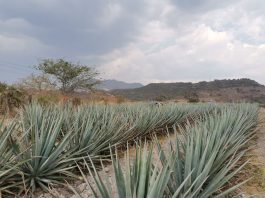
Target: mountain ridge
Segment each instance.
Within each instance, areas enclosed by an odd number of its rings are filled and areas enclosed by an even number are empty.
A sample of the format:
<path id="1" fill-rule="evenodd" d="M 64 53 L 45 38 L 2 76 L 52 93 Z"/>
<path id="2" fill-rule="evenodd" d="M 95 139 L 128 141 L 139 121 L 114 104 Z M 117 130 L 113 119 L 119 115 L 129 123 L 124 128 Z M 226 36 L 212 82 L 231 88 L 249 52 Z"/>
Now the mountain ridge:
<path id="1" fill-rule="evenodd" d="M 107 80 L 103 80 L 99 86 L 98 85 L 97 89 L 108 91 L 106 90 L 124 89 L 131 89 L 143 87 L 143 86 L 145 86 L 140 83 L 130 83 L 126 82 L 113 79 L 109 79 Z"/>
<path id="2" fill-rule="evenodd" d="M 213 98 L 214 100 L 218 99 L 218 95 L 221 98 L 230 98 L 225 100 L 225 102 L 230 102 L 228 101 L 233 100 L 232 96 L 237 100 L 256 101 L 252 98 L 265 98 L 265 86 L 253 80 L 245 78 L 239 79 L 229 79 L 209 81 L 210 82 L 203 81 L 196 83 L 186 82 L 164 83 L 151 83 L 145 86 L 139 88 L 131 89 L 118 89 L 110 91 L 114 95 L 118 95 L 127 98 L 131 100 L 146 100 L 169 99 L 167 100 L 183 98 L 188 94 L 193 93 L 199 94 L 200 98 L 206 98 L 207 94 L 209 98 Z M 228 96 L 231 95 L 231 97 Z"/>

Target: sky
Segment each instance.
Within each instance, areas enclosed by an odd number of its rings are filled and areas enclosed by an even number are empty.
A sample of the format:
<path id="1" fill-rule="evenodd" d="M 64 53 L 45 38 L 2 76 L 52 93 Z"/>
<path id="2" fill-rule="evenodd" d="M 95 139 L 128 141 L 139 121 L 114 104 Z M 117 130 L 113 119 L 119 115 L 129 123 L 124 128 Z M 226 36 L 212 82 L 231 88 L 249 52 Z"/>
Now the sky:
<path id="1" fill-rule="evenodd" d="M 94 67 L 100 72 L 103 79 L 115 79 L 130 82 L 140 82 L 144 84 L 153 82 L 206 81 L 217 79 L 248 78 L 253 79 L 265 85 L 265 0 L 259 0 L 112 0 L 7 0 L 0 0 L 0 81 L 11 83 L 16 82 L 34 72 L 33 66 L 38 64 L 40 60 L 47 58 L 56 59 L 60 58 Z"/>

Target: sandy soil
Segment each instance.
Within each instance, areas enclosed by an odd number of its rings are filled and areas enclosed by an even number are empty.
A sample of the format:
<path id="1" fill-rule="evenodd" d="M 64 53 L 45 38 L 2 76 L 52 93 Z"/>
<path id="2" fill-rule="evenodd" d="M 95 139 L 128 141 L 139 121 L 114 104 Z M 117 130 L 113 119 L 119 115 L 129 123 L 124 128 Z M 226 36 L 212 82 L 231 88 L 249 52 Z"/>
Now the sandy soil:
<path id="1" fill-rule="evenodd" d="M 249 158 L 251 159 L 250 163 L 247 167 L 247 171 L 248 173 L 252 178 L 247 184 L 242 187 L 242 191 L 243 191 L 245 195 L 252 195 L 252 197 L 257 198 L 264 198 L 265 196 L 265 109 L 263 108 L 262 107 L 260 114 L 260 126 L 258 131 L 257 132 L 256 146 L 254 148 L 250 153 L 251 157 Z"/>
<path id="2" fill-rule="evenodd" d="M 260 128 L 257 133 L 258 137 L 256 140 L 257 144 L 250 153 L 251 159 L 250 165 L 246 166 L 247 176 L 253 178 L 241 188 L 241 192 L 243 193 L 242 197 L 247 197 L 250 195 L 255 198 L 265 198 L 265 109 L 261 109 L 260 117 L 261 123 Z M 37 192 L 34 197 L 47 198 L 57 197 L 60 198 L 76 198 L 79 196 L 75 196 L 73 192 L 64 188 L 57 188 L 52 190 L 52 194 L 49 193 Z M 78 181 L 71 185 L 81 194 L 82 197 L 93 197 L 90 188 L 86 184 L 86 182 Z M 159 136 L 159 140 L 163 148 L 167 149 L 169 145 L 169 141 L 171 141 L 176 137 L 172 134 L 169 138 L 165 136 Z M 111 165 L 106 166 L 106 171 L 109 178 L 114 177 Z M 130 156 L 133 158 L 135 149 L 130 149 Z M 158 155 L 155 151 L 154 158 L 158 160 Z M 121 159 L 121 164 L 123 167 L 124 159 Z M 88 176 L 87 179 L 92 182 L 92 178 Z M 102 172 L 99 173 L 102 175 Z M 153 150 L 156 151 L 156 149 Z"/>
<path id="3" fill-rule="evenodd" d="M 51 190 L 51 193 L 44 193 L 40 191 L 35 193 L 34 197 L 45 198 L 55 198 L 53 197 L 60 198 L 78 198 L 78 196 L 76 195 L 70 190 L 66 188 L 58 188 Z M 84 198 L 88 198 L 93 197 L 92 194 L 90 187 L 83 181 L 78 181 L 70 185 Z M 170 142 L 173 143 L 175 138 L 175 134 L 170 134 L 172 135 L 162 135 L 158 136 L 158 139 L 164 151 L 165 150 L 169 149 Z M 111 165 L 107 165 L 105 169 L 105 173 L 106 172 L 109 179 L 113 178 L 113 181 L 110 183 L 115 183 L 114 177 L 115 178 L 112 166 Z M 130 158 L 134 159 L 135 155 L 135 147 L 131 147 L 129 151 Z M 153 158 L 154 156 L 154 161 L 159 161 L 159 157 L 158 154 L 157 149 L 158 148 L 154 147 L 154 153 Z M 125 167 L 125 161 L 123 157 L 123 154 L 119 154 L 120 158 L 120 161 L 122 169 Z M 94 183 L 92 177 L 88 176 L 87 177 L 88 181 L 91 182 L 92 186 L 94 186 Z M 104 172 L 100 170 L 99 174 L 103 179 L 104 177 Z M 117 192 L 113 185 L 114 193 L 115 195 Z M 27 198 L 29 197 L 25 197 L 23 198 Z"/>

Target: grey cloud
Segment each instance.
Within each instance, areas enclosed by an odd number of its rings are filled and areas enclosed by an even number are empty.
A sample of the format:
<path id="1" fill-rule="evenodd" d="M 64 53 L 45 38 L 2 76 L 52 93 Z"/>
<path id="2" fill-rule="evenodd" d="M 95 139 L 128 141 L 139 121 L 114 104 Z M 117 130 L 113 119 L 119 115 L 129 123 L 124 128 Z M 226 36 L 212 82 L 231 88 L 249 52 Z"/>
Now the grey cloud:
<path id="1" fill-rule="evenodd" d="M 31 0 L 25 1 L 3 1 L 0 2 L 0 7 L 1 19 L 7 20 L 18 19 L 26 21 L 32 27 L 26 30 L 22 29 L 17 31 L 18 34 L 25 34 L 35 38 L 46 44 L 54 47 L 54 49 L 62 52 L 61 54 L 69 55 L 73 53 L 78 54 L 83 54 L 87 53 L 96 54 L 105 53 L 114 48 L 122 47 L 134 39 L 134 37 L 139 29 L 141 23 L 144 19 L 144 6 L 139 5 L 140 1 L 109 1 L 105 0 L 93 1 L 85 1 L 81 0 L 71 1 L 35 1 Z M 102 17 L 108 6 L 115 3 L 121 6 L 122 12 L 120 16 L 110 25 L 104 27 L 99 20 Z M 104 14 L 108 17 L 108 12 Z"/>
<path id="2" fill-rule="evenodd" d="M 265 16 L 264 11 L 265 3 L 261 0 L 121 0 L 25 0 L 0 0 L 0 80 L 13 81 L 32 72 L 28 67 L 34 65 L 40 58 L 65 58 L 72 61 L 80 61 L 85 64 L 103 66 L 107 72 L 115 70 L 110 78 L 116 77 L 123 80 L 149 82 L 153 79 L 162 80 L 207 80 L 214 78 L 234 77 L 241 71 L 235 66 L 240 60 L 241 55 L 244 59 L 243 64 L 248 66 L 260 60 L 255 67 L 259 72 L 263 58 L 260 58 L 263 51 L 259 45 L 265 42 L 265 22 Z M 224 61 L 217 60 L 219 54 L 228 54 L 226 44 L 233 47 L 233 43 L 239 45 L 230 51 L 235 59 Z M 183 51 L 191 52 L 197 45 L 199 50 L 195 51 L 197 59 L 183 55 Z M 244 44 L 251 44 L 250 50 L 243 54 Z M 222 43 L 211 48 L 206 44 L 217 41 Z M 196 34 L 202 34 L 201 40 L 197 41 Z M 206 62 L 197 62 L 200 57 L 205 58 Z M 197 31 L 201 26 L 205 26 L 204 31 Z M 262 78 L 253 73 L 252 78 Z M 174 46 L 178 50 L 167 50 Z M 251 52 L 253 60 L 247 57 Z M 227 38 L 223 39 L 221 31 Z M 7 64 L 3 60 L 13 62 Z M 216 53 L 211 58 L 212 51 Z M 150 56 L 151 51 L 156 55 Z M 247 77 L 247 71 L 243 77 Z M 261 23 L 256 20 L 260 18 Z M 191 34 L 189 38 L 184 37 Z"/>
<path id="3" fill-rule="evenodd" d="M 175 62 L 177 61 L 168 63 L 166 69 L 163 67 L 155 67 L 154 65 L 153 72 L 151 78 L 151 79 L 145 79 L 151 76 L 146 76 L 141 80 L 147 81 L 153 79 L 158 79 L 161 81 L 194 81 L 192 82 L 200 81 L 204 81 L 202 80 L 208 81 L 216 79 L 231 78 L 237 77 L 235 78 L 241 77 L 240 75 L 241 73 L 235 68 L 230 66 L 225 63 L 217 61 L 213 61 L 207 60 L 206 61 L 186 60 L 187 61 L 181 63 Z"/>
<path id="4" fill-rule="evenodd" d="M 225 6 L 233 4 L 236 1 L 234 0 L 171 0 L 172 4 L 176 5 L 177 7 L 185 10 L 186 11 L 193 12 L 197 12 L 213 10 L 218 8 L 219 9 Z"/>

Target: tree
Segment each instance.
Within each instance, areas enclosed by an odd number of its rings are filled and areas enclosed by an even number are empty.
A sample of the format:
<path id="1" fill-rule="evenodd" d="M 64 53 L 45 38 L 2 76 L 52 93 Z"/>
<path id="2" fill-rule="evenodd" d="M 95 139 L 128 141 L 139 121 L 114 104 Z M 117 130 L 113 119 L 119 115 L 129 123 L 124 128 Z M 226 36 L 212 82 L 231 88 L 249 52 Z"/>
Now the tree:
<path id="1" fill-rule="evenodd" d="M 99 84 L 100 81 L 95 78 L 99 73 L 90 67 L 84 66 L 86 65 L 80 65 L 78 62 L 77 64 L 63 60 L 63 59 L 54 60 L 50 59 L 45 59 L 41 61 L 41 62 L 36 68 L 41 71 L 45 74 L 51 75 L 54 79 L 62 92 L 65 93 L 73 92 L 79 89 L 84 90 L 91 90 L 93 89 L 95 85 Z"/>
<path id="2" fill-rule="evenodd" d="M 55 89 L 55 83 L 51 82 L 48 75 L 47 74 L 37 75 L 31 74 L 30 76 L 23 79 L 21 81 L 19 84 L 22 88 L 38 90 L 38 91 L 47 90 L 51 90 Z"/>

